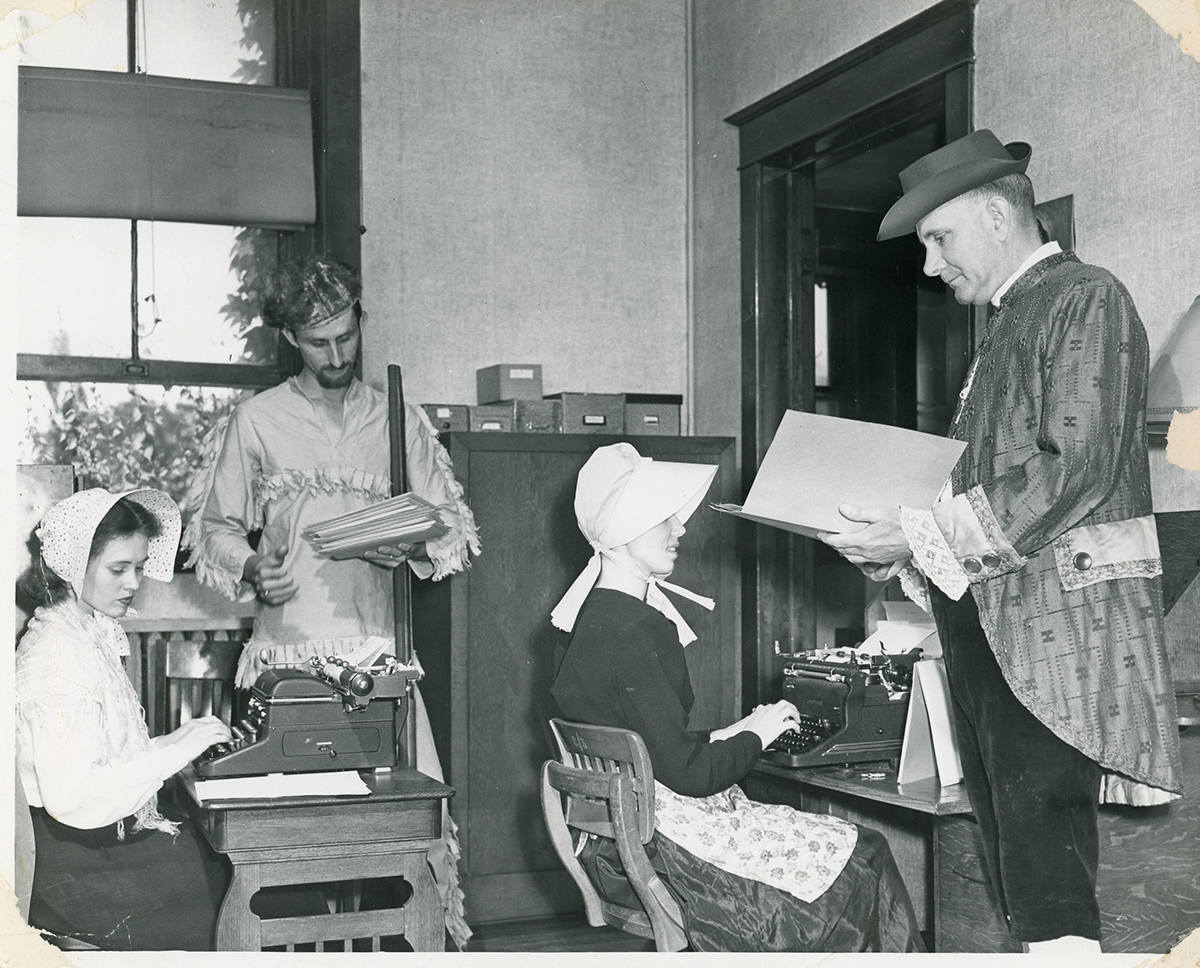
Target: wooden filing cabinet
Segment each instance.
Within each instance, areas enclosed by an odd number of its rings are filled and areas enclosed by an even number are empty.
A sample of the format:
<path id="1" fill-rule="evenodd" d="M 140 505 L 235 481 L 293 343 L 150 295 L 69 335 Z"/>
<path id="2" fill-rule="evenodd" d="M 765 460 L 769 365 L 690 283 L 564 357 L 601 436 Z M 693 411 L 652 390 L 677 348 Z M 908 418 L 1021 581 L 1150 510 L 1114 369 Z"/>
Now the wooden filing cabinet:
<path id="1" fill-rule="evenodd" d="M 459 828 L 467 919 L 474 923 L 580 910 L 579 892 L 560 865 L 544 829 L 539 800 L 539 767 L 551 754 L 544 727 L 556 645 L 564 635 L 550 625 L 550 611 L 592 555 L 575 522 L 573 504 L 576 473 L 597 446 L 628 439 L 644 457 L 719 465 L 719 471 L 707 499 L 688 522 L 674 581 L 717 600 L 713 613 L 678 597 L 676 604 L 700 637 L 686 652 L 697 697 L 692 726 L 709 729 L 735 720 L 740 703 L 740 659 L 737 643 L 739 586 L 734 541 L 741 523 L 708 507 L 708 502 L 737 500 L 733 438 L 489 433 L 452 433 L 443 437 L 478 523 L 483 550 L 466 572 L 438 582 L 413 583 L 413 642 L 427 674 L 421 684 L 447 780 L 456 792 L 449 809 Z"/>

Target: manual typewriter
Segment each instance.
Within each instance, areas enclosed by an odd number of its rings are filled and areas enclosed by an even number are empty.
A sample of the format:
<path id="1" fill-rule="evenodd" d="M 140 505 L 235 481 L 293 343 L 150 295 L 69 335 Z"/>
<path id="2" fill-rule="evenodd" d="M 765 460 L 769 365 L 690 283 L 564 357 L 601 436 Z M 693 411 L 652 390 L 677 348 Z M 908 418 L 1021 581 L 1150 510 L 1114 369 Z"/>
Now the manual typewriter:
<path id="1" fill-rule="evenodd" d="M 799 712 L 798 732 L 786 731 L 762 753 L 765 761 L 790 767 L 804 767 L 877 761 L 898 761 L 902 746 L 914 664 L 921 656 L 920 648 L 898 655 L 867 655 L 848 650 L 788 658 L 783 667 L 782 698 L 791 701 Z"/>
<path id="2" fill-rule="evenodd" d="M 252 689 L 246 717 L 234 728 L 232 741 L 211 747 L 194 763 L 197 775 L 207 778 L 264 774 L 392 767 L 397 765 L 397 739 L 407 711 L 408 682 L 419 677 L 419 670 L 399 664 L 394 657 L 386 654 L 368 668 L 361 668 L 338 656 L 313 657 L 305 667 L 272 669 L 261 673 Z"/>

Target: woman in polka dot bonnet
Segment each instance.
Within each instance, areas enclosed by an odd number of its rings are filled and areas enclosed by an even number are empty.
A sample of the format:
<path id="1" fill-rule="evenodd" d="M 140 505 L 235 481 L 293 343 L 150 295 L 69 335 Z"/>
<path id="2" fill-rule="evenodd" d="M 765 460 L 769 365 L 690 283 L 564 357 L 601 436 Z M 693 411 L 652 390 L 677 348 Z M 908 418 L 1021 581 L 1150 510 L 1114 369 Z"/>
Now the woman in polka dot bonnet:
<path id="1" fill-rule="evenodd" d="M 28 921 L 44 931 L 114 950 L 211 949 L 217 911 L 228 882 L 227 863 L 210 849 L 183 813 L 160 812 L 157 794 L 163 783 L 211 745 L 229 739 L 230 729 L 213 715 L 192 720 L 168 735 L 151 738 L 136 694 L 121 662 L 130 646 L 119 621 L 129 611 L 143 576 L 170 582 L 180 533 L 180 513 L 168 494 L 145 487 L 120 494 L 97 488 L 78 492 L 48 510 L 38 530 L 42 554 L 22 580 L 22 590 L 41 602 L 18 646 L 15 677 L 17 768 L 33 821 L 36 855 Z"/>

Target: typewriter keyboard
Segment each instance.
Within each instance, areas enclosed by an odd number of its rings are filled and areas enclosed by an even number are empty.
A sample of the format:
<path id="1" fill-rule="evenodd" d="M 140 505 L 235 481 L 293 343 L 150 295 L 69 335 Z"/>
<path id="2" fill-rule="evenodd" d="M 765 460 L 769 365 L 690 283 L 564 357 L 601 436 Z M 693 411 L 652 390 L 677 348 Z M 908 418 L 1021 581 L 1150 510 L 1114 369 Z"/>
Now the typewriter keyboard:
<path id="1" fill-rule="evenodd" d="M 799 757 L 807 752 L 827 738 L 829 731 L 827 724 L 809 717 L 801 716 L 798 725 L 798 731 L 786 730 L 764 750 L 763 756 L 773 762 L 788 766 L 802 766 Z"/>

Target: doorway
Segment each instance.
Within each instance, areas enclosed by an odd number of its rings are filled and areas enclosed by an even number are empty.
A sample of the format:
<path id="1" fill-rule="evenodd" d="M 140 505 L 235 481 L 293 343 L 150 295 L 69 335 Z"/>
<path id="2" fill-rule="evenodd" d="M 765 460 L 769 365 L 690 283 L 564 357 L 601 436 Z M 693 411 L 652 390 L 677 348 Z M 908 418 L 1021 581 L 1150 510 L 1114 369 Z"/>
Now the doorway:
<path id="1" fill-rule="evenodd" d="M 743 487 L 747 491 L 786 409 L 806 410 L 944 434 L 973 344 L 971 313 L 948 296 L 940 281 L 923 277 L 921 247 L 913 235 L 881 244 L 874 239 L 882 216 L 899 195 L 898 172 L 922 155 L 970 131 L 973 64 L 973 4 L 967 0 L 947 0 L 727 120 L 739 126 L 742 189 L 743 389 Z M 823 543 L 760 525 L 743 549 L 743 676 L 746 706 L 775 699 L 782 654 L 856 645 L 863 638 L 865 605 L 879 590 Z"/>

